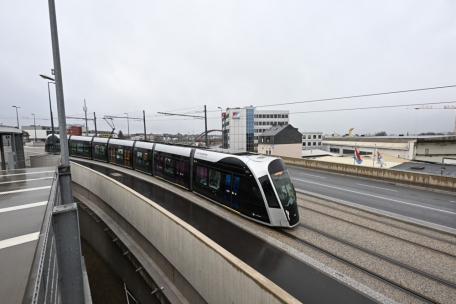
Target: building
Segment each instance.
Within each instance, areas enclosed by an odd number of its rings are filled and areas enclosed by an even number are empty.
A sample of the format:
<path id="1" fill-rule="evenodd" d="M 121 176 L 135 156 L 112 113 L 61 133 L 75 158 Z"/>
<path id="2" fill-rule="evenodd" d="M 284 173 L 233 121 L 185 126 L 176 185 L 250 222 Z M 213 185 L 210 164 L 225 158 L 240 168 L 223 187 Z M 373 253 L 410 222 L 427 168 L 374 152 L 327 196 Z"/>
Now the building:
<path id="1" fill-rule="evenodd" d="M 373 154 L 377 148 L 382 154 L 405 159 L 437 163 L 442 163 L 445 157 L 456 157 L 456 136 L 452 135 L 446 136 L 438 135 L 440 136 L 385 136 L 363 137 L 351 136 L 353 137 L 324 137 L 321 148 L 340 155 L 348 155 L 353 154 L 355 145 L 362 155 Z"/>
<path id="2" fill-rule="evenodd" d="M 298 130 L 291 125 L 281 125 L 277 126 L 274 126 L 268 130 L 259 135 L 258 150 L 259 153 L 278 156 L 292 157 L 297 158 L 301 158 L 302 150 L 302 134 Z"/>
<path id="3" fill-rule="evenodd" d="M 227 108 L 225 113 L 222 114 L 223 148 L 235 151 L 243 151 L 258 152 L 258 139 L 259 135 L 272 127 L 272 126 L 281 124 L 286 125 L 289 123 L 289 110 L 257 110 L 254 106 L 239 108 Z"/>
<path id="4" fill-rule="evenodd" d="M 52 128 L 49 126 L 43 126 L 37 125 L 36 128 L 36 135 L 37 141 L 45 141 L 48 135 L 53 133 L 52 132 Z M 27 132 L 28 134 L 29 132 L 30 138 L 31 140 L 35 140 L 35 127 L 36 126 L 33 125 L 29 126 L 22 126 L 22 130 Z M 57 135 L 58 133 L 58 127 L 54 127 L 54 131 Z"/>
<path id="5" fill-rule="evenodd" d="M 323 134 L 322 132 L 301 132 L 302 136 L 302 150 L 320 149 L 322 144 Z"/>
<path id="6" fill-rule="evenodd" d="M 67 134 L 70 135 L 76 135 L 81 136 L 82 134 L 82 127 L 80 126 L 76 126 L 74 125 L 67 128 Z"/>

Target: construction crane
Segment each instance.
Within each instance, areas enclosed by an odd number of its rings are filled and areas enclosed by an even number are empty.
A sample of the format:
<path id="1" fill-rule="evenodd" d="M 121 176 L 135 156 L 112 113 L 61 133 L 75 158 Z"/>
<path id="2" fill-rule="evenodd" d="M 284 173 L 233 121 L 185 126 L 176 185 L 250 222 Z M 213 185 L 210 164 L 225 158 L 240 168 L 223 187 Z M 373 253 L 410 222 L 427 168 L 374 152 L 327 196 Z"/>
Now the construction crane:
<path id="1" fill-rule="evenodd" d="M 413 109 L 418 110 L 422 109 L 431 110 L 456 110 L 456 105 L 448 105 L 441 107 L 435 107 L 431 105 L 425 105 L 423 106 L 416 107 L 410 108 L 406 108 L 409 109 Z M 456 134 L 456 115 L 455 118 L 454 130 L 453 132 L 455 136 Z"/>

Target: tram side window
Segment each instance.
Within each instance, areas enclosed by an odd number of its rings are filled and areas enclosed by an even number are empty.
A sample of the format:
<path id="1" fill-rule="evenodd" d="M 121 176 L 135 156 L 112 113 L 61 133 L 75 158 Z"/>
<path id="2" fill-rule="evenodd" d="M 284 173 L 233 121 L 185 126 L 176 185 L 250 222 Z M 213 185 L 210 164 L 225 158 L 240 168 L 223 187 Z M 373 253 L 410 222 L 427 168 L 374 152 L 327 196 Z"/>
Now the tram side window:
<path id="1" fill-rule="evenodd" d="M 99 154 L 101 155 L 105 155 L 106 151 L 106 146 L 102 145 L 101 147 L 100 145 Z"/>
<path id="2" fill-rule="evenodd" d="M 148 158 L 148 153 L 146 152 L 147 153 L 143 153 L 143 161 L 144 165 L 149 166 L 150 162 Z"/>
<path id="3" fill-rule="evenodd" d="M 161 172 L 163 169 L 163 156 L 157 155 L 156 158 L 156 168 L 157 172 Z"/>
<path id="4" fill-rule="evenodd" d="M 197 166 L 197 173 L 196 182 L 205 185 L 207 185 L 207 168 L 199 166 Z"/>
<path id="5" fill-rule="evenodd" d="M 72 144 L 71 142 L 71 153 L 72 155 L 76 154 L 77 148 L 77 144 L 73 142 Z"/>
<path id="6" fill-rule="evenodd" d="M 267 175 L 263 176 L 264 177 L 259 178 L 260 183 L 262 187 L 268 203 L 268 206 L 272 208 L 280 208 L 280 206 L 276 196 L 275 195 L 272 185 Z"/>
<path id="7" fill-rule="evenodd" d="M 165 158 L 165 172 L 166 172 L 170 174 L 174 174 L 175 170 L 175 161 L 173 159 L 169 158 Z"/>
<path id="8" fill-rule="evenodd" d="M 100 149 L 99 145 L 95 145 L 94 149 L 94 153 L 97 155 L 100 155 Z"/>
<path id="9" fill-rule="evenodd" d="M 221 174 L 219 171 L 217 171 L 210 169 L 209 172 L 209 187 L 213 188 L 214 189 L 218 189 L 220 188 Z"/>
<path id="10" fill-rule="evenodd" d="M 77 143 L 77 152 L 83 154 L 83 143 Z"/>
<path id="11" fill-rule="evenodd" d="M 123 154 L 123 149 L 119 148 L 120 149 L 117 149 L 116 159 L 118 159 L 123 160 L 123 156 L 124 152 Z"/>
<path id="12" fill-rule="evenodd" d="M 137 163 L 141 165 L 144 163 L 143 158 L 143 153 L 139 151 L 137 151 L 136 156 Z"/>

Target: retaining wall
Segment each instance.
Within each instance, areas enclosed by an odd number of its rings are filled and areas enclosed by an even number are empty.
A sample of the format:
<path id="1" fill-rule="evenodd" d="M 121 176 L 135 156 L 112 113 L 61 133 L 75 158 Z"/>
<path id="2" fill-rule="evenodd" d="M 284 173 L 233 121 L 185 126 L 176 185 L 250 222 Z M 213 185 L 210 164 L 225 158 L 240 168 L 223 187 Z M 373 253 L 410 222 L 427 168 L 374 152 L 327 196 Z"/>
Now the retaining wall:
<path id="1" fill-rule="evenodd" d="M 111 206 L 118 213 L 141 233 L 154 247 L 158 249 L 199 293 L 208 303 L 299 303 L 297 300 L 263 276 L 189 225 L 150 200 L 126 187 L 118 182 L 81 165 L 71 163 L 72 181 L 87 189 Z"/>
<path id="2" fill-rule="evenodd" d="M 456 191 L 456 178 L 453 177 L 419 173 L 397 170 L 378 168 L 366 167 L 318 161 L 299 158 L 281 157 L 287 165 L 293 165 L 322 170 L 354 175 L 364 176 L 372 178 L 412 184 L 425 187 L 447 189 L 447 190 Z"/>

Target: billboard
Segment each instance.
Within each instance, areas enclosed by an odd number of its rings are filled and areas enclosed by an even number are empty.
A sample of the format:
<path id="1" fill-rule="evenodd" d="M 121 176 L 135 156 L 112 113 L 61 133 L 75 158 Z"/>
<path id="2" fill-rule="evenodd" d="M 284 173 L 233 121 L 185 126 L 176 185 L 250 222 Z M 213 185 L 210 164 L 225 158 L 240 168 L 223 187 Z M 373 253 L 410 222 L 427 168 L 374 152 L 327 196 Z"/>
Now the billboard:
<path id="1" fill-rule="evenodd" d="M 241 115 L 240 117 L 241 112 L 232 112 L 232 118 L 235 119 L 240 119 Z"/>

